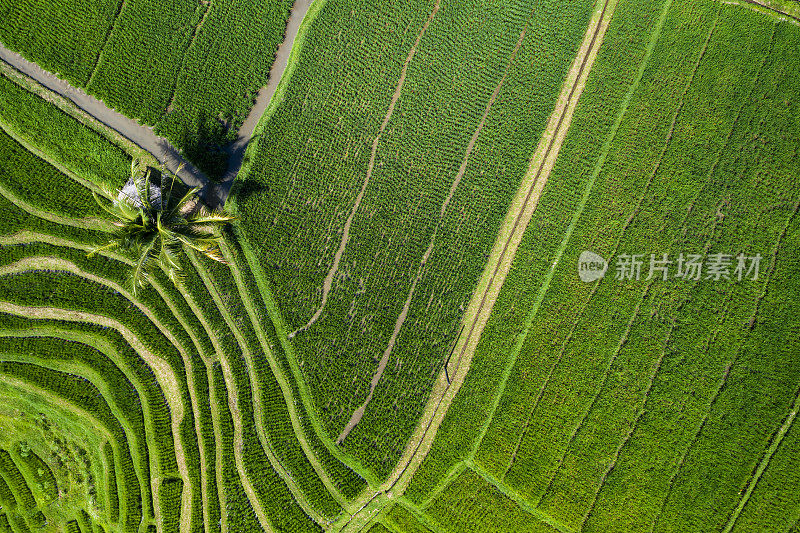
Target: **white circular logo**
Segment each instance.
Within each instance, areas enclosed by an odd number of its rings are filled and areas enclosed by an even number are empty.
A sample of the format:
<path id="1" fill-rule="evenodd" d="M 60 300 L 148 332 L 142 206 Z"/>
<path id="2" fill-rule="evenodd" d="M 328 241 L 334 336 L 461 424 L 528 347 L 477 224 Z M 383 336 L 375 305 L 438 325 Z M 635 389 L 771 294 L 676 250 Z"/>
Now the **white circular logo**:
<path id="1" fill-rule="evenodd" d="M 608 267 L 608 263 L 604 258 L 597 254 L 589 251 L 583 251 L 578 260 L 578 272 L 580 279 L 584 282 L 590 282 L 598 280 L 604 277 Z"/>

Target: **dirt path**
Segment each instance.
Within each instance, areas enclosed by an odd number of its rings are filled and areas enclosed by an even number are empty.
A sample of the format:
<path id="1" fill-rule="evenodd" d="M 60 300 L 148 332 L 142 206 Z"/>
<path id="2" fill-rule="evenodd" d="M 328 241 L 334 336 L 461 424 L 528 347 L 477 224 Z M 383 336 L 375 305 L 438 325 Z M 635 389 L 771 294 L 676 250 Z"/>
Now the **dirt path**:
<path id="1" fill-rule="evenodd" d="M 428 247 L 423 255 L 415 278 L 412 284 L 402 309 L 396 321 L 394 329 L 389 341 L 370 383 L 370 392 L 362 405 L 356 409 L 351 418 L 337 439 L 336 443 L 340 444 L 360 421 L 384 372 L 389 359 L 408 314 L 415 290 L 424 273 L 424 268 L 433 250 L 440 227 L 448 207 L 466 170 L 471 154 L 506 78 L 509 70 L 524 39 L 526 31 L 524 28 L 512 52 L 501 79 L 490 97 L 481 119 L 468 144 L 464 157 L 446 198 L 441 206 L 439 220 L 433 233 Z"/>
<path id="2" fill-rule="evenodd" d="M 142 125 L 107 106 L 104 102 L 71 85 L 54 74 L 44 70 L 36 64 L 25 59 L 19 54 L 0 45 L 0 60 L 36 81 L 53 92 L 66 98 L 94 118 L 114 130 L 143 149 L 151 153 L 172 172 L 176 171 L 181 164 L 185 165 L 178 174 L 181 180 L 192 186 L 205 186 L 209 181 L 202 173 L 182 157 L 178 151 L 165 139 L 156 135 L 151 127 Z"/>
<path id="3" fill-rule="evenodd" d="M 505 220 L 464 318 L 464 332 L 456 345 L 457 356 L 452 357 L 447 370 L 452 379 L 449 383 L 445 371 L 440 374 L 425 410 L 403 456 L 378 493 L 373 495 L 372 500 L 384 493 L 401 494 L 429 451 L 441 423 L 469 368 L 474 351 L 490 315 L 495 301 L 509 271 L 518 247 L 556 160 L 608 26 L 617 0 L 607 0 L 597 7 L 575 59 L 566 78 L 556 105 L 515 198 L 512 202 Z M 342 528 L 358 524 L 358 513 Z"/>
<path id="4" fill-rule="evenodd" d="M 743 3 L 754 5 L 769 11 L 777 15 L 787 17 L 796 24 L 800 24 L 800 17 L 786 12 L 774 7 L 767 2 L 763 0 L 736 0 L 729 2 L 722 2 L 728 4 L 735 4 L 739 2 L 745 2 Z"/>
<path id="5" fill-rule="evenodd" d="M 66 271 L 95 283 L 109 287 L 127 299 L 153 323 L 179 352 L 186 369 L 187 383 L 194 414 L 199 412 L 191 360 L 184 348 L 174 336 L 158 319 L 149 308 L 145 307 L 137 300 L 123 287 L 113 282 L 85 271 L 73 263 L 58 257 L 37 256 L 23 258 L 16 262 L 0 268 L 0 276 L 35 270 L 43 270 Z M 205 452 L 200 431 L 199 419 L 194 416 L 194 423 L 201 462 L 201 492 L 205 502 Z M 191 490 L 187 495 L 184 487 L 182 515 L 186 517 L 191 515 Z M 187 532 L 191 520 L 181 520 L 181 533 L 184 533 L 184 523 Z M 204 523 L 208 523 L 207 510 L 204 509 Z M 174 315 L 176 309 L 170 307 Z"/>
<path id="6" fill-rule="evenodd" d="M 173 173 L 180 169 L 177 175 L 187 185 L 201 187 L 203 199 L 213 206 L 222 205 L 227 198 L 234 180 L 243 162 L 245 150 L 251 139 L 255 128 L 276 90 L 285 70 L 302 21 L 314 0 L 296 0 L 290 12 L 283 43 L 278 48 L 275 60 L 271 68 L 267 85 L 259 91 L 254 105 L 239 130 L 236 141 L 224 149 L 229 156 L 227 171 L 219 184 L 213 183 L 198 169 L 184 158 L 168 140 L 155 134 L 152 127 L 143 125 L 111 108 L 100 100 L 73 86 L 53 73 L 49 72 L 0 44 L 0 60 L 48 89 L 70 101 L 93 118 L 153 155 Z"/>
<path id="7" fill-rule="evenodd" d="M 229 155 L 227 170 L 220 183 L 215 189 L 216 197 L 224 202 L 229 194 L 234 181 L 242 165 L 246 149 L 253 135 L 259 121 L 266 110 L 276 91 L 287 67 L 290 56 L 302 22 L 314 0 L 295 0 L 288 19 L 283 42 L 279 45 L 275 59 L 270 70 L 267 85 L 257 92 L 256 100 L 247 117 L 239 129 L 236 140 L 227 147 L 225 151 Z"/>
<path id="8" fill-rule="evenodd" d="M 228 404 L 234 428 L 234 460 L 242 486 L 263 530 L 270 533 L 272 529 L 266 514 L 246 470 L 244 459 L 244 443 L 242 417 L 238 402 L 238 391 L 232 369 L 223 349 L 217 337 L 217 332 L 208 328 L 207 333 L 217 355 L 223 375 L 223 379 L 227 390 Z M 182 291 L 193 310 L 199 311 L 198 318 L 204 327 L 210 327 L 201 310 L 193 299 L 188 291 Z M 190 253 L 189 258 L 192 265 L 201 277 L 201 267 L 196 257 Z M 221 434 L 216 434 L 218 430 L 215 425 L 215 437 L 219 443 L 223 437 Z M 213 378 L 209 368 L 209 380 Z M 208 383 L 213 389 L 213 380 Z M 212 404 L 212 412 L 214 409 L 214 404 Z M 221 495 L 225 490 L 220 490 Z"/>
<path id="9" fill-rule="evenodd" d="M 322 299 L 320 306 L 306 325 L 289 334 L 290 339 L 298 333 L 306 330 L 316 322 L 321 315 L 327 302 L 327 298 L 332 288 L 333 280 L 337 272 L 340 261 L 348 242 L 350 230 L 354 217 L 359 207 L 371 178 L 377 153 L 378 143 L 390 120 L 397 102 L 401 94 L 407 73 L 408 67 L 414 56 L 424 34 L 440 7 L 439 0 L 437 0 L 431 13 L 421 29 L 405 61 L 387 112 L 376 136 L 372 144 L 371 155 L 366 174 L 359 193 L 356 198 L 344 227 L 340 244 L 335 254 L 333 264 L 324 281 Z"/>
<path id="10" fill-rule="evenodd" d="M 200 262 L 194 262 L 195 268 L 206 286 L 207 290 L 229 329 L 233 334 L 246 363 L 250 389 L 256 433 L 262 449 L 267 456 L 273 468 L 283 480 L 302 509 L 307 514 L 317 523 L 321 523 L 326 520 L 310 505 L 305 495 L 292 477 L 291 474 L 278 458 L 273 448 L 273 444 L 264 429 L 262 421 L 264 420 L 262 401 L 263 391 L 257 378 L 252 348 L 239 327 L 236 323 L 236 319 L 225 304 L 212 276 Z"/>

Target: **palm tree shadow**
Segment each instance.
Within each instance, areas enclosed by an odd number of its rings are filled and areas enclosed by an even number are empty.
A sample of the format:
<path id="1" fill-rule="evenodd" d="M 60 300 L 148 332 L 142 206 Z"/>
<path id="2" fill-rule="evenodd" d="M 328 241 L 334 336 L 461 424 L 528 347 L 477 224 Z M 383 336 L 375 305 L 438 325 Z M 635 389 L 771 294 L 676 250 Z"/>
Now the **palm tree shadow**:
<path id="1" fill-rule="evenodd" d="M 259 197 L 269 191 L 269 187 L 249 177 L 235 181 L 232 186 L 229 196 L 235 198 L 236 203 L 240 205 L 248 200 L 252 197 Z"/>
<path id="2" fill-rule="evenodd" d="M 185 157 L 192 162 L 207 176 L 214 181 L 219 181 L 224 175 L 227 169 L 229 155 L 225 149 L 230 140 L 227 126 L 219 120 L 212 117 L 208 117 L 204 110 L 200 110 L 195 123 L 189 126 L 185 126 L 181 137 L 183 150 Z"/>

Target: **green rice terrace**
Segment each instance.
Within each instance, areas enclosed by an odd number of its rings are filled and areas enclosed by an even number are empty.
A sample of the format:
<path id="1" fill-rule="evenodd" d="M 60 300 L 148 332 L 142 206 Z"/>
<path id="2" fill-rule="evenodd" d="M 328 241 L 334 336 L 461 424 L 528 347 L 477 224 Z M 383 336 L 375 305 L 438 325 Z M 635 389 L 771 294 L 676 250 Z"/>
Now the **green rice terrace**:
<path id="1" fill-rule="evenodd" d="M 345 532 L 382 533 L 800 532 L 800 312 L 800 1 L 791 0 L 0 0 L 0 533 Z"/>

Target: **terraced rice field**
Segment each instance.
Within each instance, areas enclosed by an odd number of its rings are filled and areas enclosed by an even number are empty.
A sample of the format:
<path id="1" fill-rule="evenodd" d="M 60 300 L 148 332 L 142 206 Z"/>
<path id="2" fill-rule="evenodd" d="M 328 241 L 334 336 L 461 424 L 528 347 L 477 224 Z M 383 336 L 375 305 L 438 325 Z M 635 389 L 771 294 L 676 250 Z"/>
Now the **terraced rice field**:
<path id="1" fill-rule="evenodd" d="M 226 206 L 239 219 L 224 232 L 219 263 L 187 248 L 179 280 L 157 270 L 148 288 L 134 290 L 127 280 L 137 258 L 119 249 L 89 254 L 114 228 L 95 199 L 123 186 L 133 170 L 158 160 L 114 129 L 5 64 L 0 65 L 0 512 L 0 532 L 382 532 L 796 531 L 800 522 L 800 494 L 797 490 L 800 328 L 797 306 L 800 187 L 800 31 L 794 3 L 650 0 L 380 1 L 313 1 L 293 43 L 286 68 L 250 143 Z M 129 0 L 0 2 L 0 42 L 164 135 L 210 175 L 228 168 L 223 146 L 233 141 L 272 65 L 292 4 Z M 605 262 L 605 277 L 584 282 L 586 250 Z"/>

